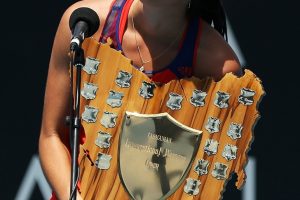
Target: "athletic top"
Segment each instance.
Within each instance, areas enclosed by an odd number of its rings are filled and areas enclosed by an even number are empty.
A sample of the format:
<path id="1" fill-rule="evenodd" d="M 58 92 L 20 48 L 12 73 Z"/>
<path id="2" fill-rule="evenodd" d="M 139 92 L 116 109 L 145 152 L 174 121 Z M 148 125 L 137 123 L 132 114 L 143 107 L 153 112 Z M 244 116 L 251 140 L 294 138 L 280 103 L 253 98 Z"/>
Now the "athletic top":
<path id="1" fill-rule="evenodd" d="M 200 40 L 202 29 L 202 18 L 193 18 L 189 20 L 188 26 L 185 31 L 181 40 L 181 45 L 179 46 L 179 50 L 175 58 L 165 67 L 163 69 L 151 71 L 144 70 L 143 72 L 151 78 L 154 82 L 165 83 L 175 79 L 181 79 L 179 78 L 189 77 L 193 75 L 193 68 L 196 64 L 197 58 L 197 51 Z M 108 38 L 111 38 L 113 43 L 114 48 L 122 51 L 122 40 L 125 30 L 128 18 L 128 14 L 131 6 L 134 0 L 114 0 L 111 6 L 110 11 L 106 19 L 102 33 L 99 42 L 105 43 Z M 140 67 L 134 66 L 138 69 Z"/>

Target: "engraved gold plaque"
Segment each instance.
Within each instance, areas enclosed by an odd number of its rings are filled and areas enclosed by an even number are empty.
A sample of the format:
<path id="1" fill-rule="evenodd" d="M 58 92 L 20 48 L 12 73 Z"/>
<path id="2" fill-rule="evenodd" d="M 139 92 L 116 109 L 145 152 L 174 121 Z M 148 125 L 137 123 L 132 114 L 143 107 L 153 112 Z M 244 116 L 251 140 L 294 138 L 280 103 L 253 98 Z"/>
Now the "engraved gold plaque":
<path id="1" fill-rule="evenodd" d="M 200 143 L 201 131 L 190 128 L 180 123 L 166 113 L 149 115 L 126 112 L 123 122 L 120 136 L 118 157 L 119 169 L 119 174 L 123 185 L 126 189 L 132 199 L 137 200 L 152 200 L 165 199 L 173 193 L 185 179 L 188 171 L 189 171 Z"/>

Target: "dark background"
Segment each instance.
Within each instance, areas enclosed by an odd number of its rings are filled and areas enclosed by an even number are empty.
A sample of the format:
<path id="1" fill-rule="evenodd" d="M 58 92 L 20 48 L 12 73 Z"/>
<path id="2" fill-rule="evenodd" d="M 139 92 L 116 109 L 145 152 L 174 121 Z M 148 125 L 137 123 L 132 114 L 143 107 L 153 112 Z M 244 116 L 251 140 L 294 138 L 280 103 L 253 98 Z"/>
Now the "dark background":
<path id="1" fill-rule="evenodd" d="M 300 96 L 298 91 L 299 61 L 298 37 L 300 33 L 299 22 L 300 16 L 297 5 L 293 5 L 293 0 L 280 1 L 262 0 L 223 0 L 232 27 L 246 62 L 246 66 L 255 72 L 262 80 L 267 93 L 260 106 L 261 118 L 255 129 L 255 139 L 250 155 L 255 156 L 257 163 L 257 200 L 296 200 L 300 199 L 299 181 L 300 179 L 298 154 L 300 150 L 299 145 L 299 119 L 297 115 L 300 111 L 298 100 Z M 52 43 L 59 20 L 64 10 L 75 1 L 37 1 L 30 0 L 17 2 L 2 3 L 1 44 L 1 64 L 2 76 L 0 82 L 2 86 L 1 95 L 1 109 L 0 122 L 1 126 L 0 165 L 0 199 L 14 199 L 32 156 L 37 153 L 39 132 L 43 102 L 44 89 Z M 234 183 L 230 182 L 224 196 L 225 200 L 240 200 L 241 193 L 232 188 Z M 43 199 L 37 187 L 31 195 L 31 199 Z"/>

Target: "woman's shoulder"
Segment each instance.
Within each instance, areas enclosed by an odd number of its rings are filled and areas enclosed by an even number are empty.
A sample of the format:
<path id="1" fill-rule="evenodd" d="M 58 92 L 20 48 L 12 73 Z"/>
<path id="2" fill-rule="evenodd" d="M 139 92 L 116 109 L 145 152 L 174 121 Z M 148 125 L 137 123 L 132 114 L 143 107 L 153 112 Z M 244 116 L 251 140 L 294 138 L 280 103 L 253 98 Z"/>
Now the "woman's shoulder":
<path id="1" fill-rule="evenodd" d="M 238 75 L 242 74 L 241 66 L 238 59 L 236 55 L 230 46 L 220 34 L 213 28 L 207 23 L 203 19 L 202 28 L 201 34 L 199 42 L 199 47 L 197 53 L 197 60 L 194 72 L 194 75 L 201 78 L 205 77 L 210 76 L 217 80 L 221 79 L 227 72 L 232 72 Z"/>

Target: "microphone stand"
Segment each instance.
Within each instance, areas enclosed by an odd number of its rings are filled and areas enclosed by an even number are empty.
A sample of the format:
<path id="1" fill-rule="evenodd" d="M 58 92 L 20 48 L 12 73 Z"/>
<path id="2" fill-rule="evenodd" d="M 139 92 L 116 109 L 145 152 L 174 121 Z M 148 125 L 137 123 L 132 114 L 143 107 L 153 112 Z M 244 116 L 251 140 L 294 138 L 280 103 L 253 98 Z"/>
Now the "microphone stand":
<path id="1" fill-rule="evenodd" d="M 83 48 L 79 47 L 74 49 L 72 47 L 70 54 L 71 54 L 70 67 L 70 88 L 71 92 L 70 99 L 70 116 L 66 116 L 66 120 L 69 126 L 70 134 L 71 159 L 71 175 L 70 196 L 70 200 L 76 200 L 77 196 L 77 184 L 79 176 L 79 166 L 78 162 L 79 148 L 79 140 L 81 123 L 80 114 L 80 99 L 81 77 L 81 71 L 85 63 Z M 73 79 L 74 75 L 73 70 L 74 66 L 76 68 L 76 72 L 75 77 L 76 75 L 75 90 L 75 99 L 74 96 L 74 86 Z"/>

